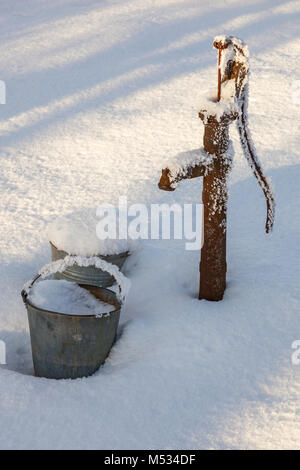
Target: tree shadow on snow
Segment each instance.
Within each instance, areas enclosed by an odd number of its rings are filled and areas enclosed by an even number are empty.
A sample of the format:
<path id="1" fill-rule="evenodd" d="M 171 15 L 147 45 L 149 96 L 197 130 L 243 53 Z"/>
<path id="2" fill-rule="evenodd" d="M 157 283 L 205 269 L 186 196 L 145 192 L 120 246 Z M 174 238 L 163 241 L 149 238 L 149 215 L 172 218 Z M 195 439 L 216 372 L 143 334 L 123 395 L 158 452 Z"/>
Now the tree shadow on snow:
<path id="1" fill-rule="evenodd" d="M 11 98 L 16 102 L 2 109 L 2 119 L 8 119 L 41 106 L 48 106 L 67 97 L 71 98 L 68 103 L 58 105 L 53 111 L 42 113 L 35 122 L 25 123 L 23 128 L 16 127 L 2 137 L 2 145 L 28 136 L 28 132 L 39 132 L 50 125 L 74 116 L 74 114 L 96 109 L 100 111 L 102 106 L 113 102 L 119 98 L 124 98 L 135 92 L 146 88 L 204 68 L 215 64 L 215 55 L 211 53 L 212 38 L 191 41 L 188 45 L 171 46 L 187 36 L 199 32 L 203 28 L 214 28 L 215 32 L 223 32 L 223 25 L 232 20 L 251 13 L 263 13 L 282 2 L 264 2 L 253 5 L 228 7 L 190 17 L 176 18 L 167 23 L 149 22 L 143 30 L 133 33 L 130 39 L 123 40 L 105 50 L 95 52 L 76 62 L 57 67 L 22 75 L 22 78 L 9 78 L 13 92 Z M 297 21 L 297 15 L 282 13 L 263 18 L 251 20 L 241 28 L 231 28 L 230 33 L 243 37 L 246 41 L 252 37 L 254 27 L 256 36 L 260 35 L 264 38 L 259 49 L 253 51 L 256 55 L 267 49 L 276 47 L 276 41 L 270 32 L 279 25 L 286 25 L 285 31 L 291 30 L 291 36 L 285 37 L 284 42 L 294 38 L 294 31 L 292 27 Z M 72 102 L 72 95 L 78 93 L 89 93 L 93 87 L 110 82 L 116 79 L 121 79 L 120 83 L 103 92 L 99 91 L 99 96 L 82 96 Z M 29 94 L 30 99 L 21 98 L 17 93 L 25 89 L 38 89 L 39 93 Z M 145 70 L 141 77 L 137 76 L 125 79 L 126 75 L 140 70 Z M 65 49 L 63 45 L 55 51 L 60 53 Z M 79 37 L 81 43 L 91 39 Z M 97 36 L 101 45 L 101 33 L 97 32 Z M 76 48 L 76 38 L 72 47 Z M 17 83 L 22 80 L 21 87 Z M 162 12 L 168 12 L 165 7 Z M 45 83 L 45 87 L 40 86 Z"/>

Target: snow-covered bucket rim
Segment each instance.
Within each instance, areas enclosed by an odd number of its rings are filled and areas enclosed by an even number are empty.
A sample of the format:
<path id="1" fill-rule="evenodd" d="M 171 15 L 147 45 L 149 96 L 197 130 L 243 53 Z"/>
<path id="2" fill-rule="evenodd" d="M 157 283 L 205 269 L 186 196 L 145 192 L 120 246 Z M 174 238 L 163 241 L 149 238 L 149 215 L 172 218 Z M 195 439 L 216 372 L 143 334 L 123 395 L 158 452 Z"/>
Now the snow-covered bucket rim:
<path id="1" fill-rule="evenodd" d="M 44 279 L 50 275 L 59 272 L 63 272 L 68 267 L 75 265 L 87 267 L 89 266 L 93 266 L 107 272 L 114 277 L 119 287 L 119 292 L 117 293 L 103 287 L 99 287 L 99 289 L 110 292 L 115 295 L 121 307 L 125 300 L 130 288 L 130 280 L 124 276 L 116 265 L 114 265 L 98 257 L 92 257 L 72 256 L 68 255 L 63 259 L 46 264 L 33 279 L 25 283 L 21 293 L 23 299 L 25 303 L 29 302 L 27 298 L 30 290 L 36 281 L 40 278 Z M 89 317 L 87 314 L 85 317 Z M 90 316 L 94 318 L 94 315 Z"/>
<path id="2" fill-rule="evenodd" d="M 92 257 L 98 257 L 102 259 L 109 259 L 118 257 L 119 258 L 126 258 L 132 254 L 130 250 L 125 250 L 127 251 L 118 252 L 111 254 L 94 254 L 91 256 L 84 256 L 88 259 Z M 69 253 L 63 249 L 58 248 L 50 239 L 49 242 L 50 246 L 57 250 L 58 251 L 63 253 L 67 256 L 80 256 L 81 258 L 81 255 L 76 255 L 72 253 Z"/>

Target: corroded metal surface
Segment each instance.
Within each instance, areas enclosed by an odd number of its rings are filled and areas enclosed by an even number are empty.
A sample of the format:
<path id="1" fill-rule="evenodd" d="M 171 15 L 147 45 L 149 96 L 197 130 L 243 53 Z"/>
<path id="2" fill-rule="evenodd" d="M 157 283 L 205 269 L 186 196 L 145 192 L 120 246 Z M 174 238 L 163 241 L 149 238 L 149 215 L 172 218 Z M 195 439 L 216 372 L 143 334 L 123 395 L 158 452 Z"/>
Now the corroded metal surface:
<path id="1" fill-rule="evenodd" d="M 231 167 L 231 161 L 227 156 L 229 141 L 229 124 L 236 116 L 225 116 L 219 122 L 212 116 L 208 117 L 205 124 L 204 137 L 203 141 L 205 150 L 209 153 L 214 155 L 214 166 L 212 171 L 208 175 L 204 176 L 203 185 L 202 199 L 204 206 L 203 237 L 203 245 L 201 251 L 199 299 L 218 301 L 222 299 L 226 286 L 226 272 L 227 268 L 226 261 L 226 224 L 227 202 L 228 195 L 227 186 L 227 176 Z M 199 117 L 204 121 L 204 114 L 200 112 Z"/>
<path id="2" fill-rule="evenodd" d="M 170 178 L 170 170 L 167 168 L 162 170 L 161 178 L 158 184 L 159 189 L 167 191 L 174 191 L 175 189 L 174 184 L 182 180 L 184 177 L 180 176 L 176 178 Z M 212 169 L 213 165 L 200 164 L 195 166 L 188 168 L 186 173 L 184 179 L 191 179 L 202 176 L 206 175 Z"/>
<path id="3" fill-rule="evenodd" d="M 217 97 L 217 101 L 220 101 L 221 97 L 221 78 L 222 80 L 221 73 L 221 62 L 222 50 L 226 49 L 227 48 L 229 43 L 220 41 L 221 42 L 214 41 L 214 47 L 218 49 L 218 82 Z"/>
<path id="4" fill-rule="evenodd" d="M 183 174 L 178 176 L 176 182 L 182 179 L 204 176 L 202 199 L 204 206 L 203 241 L 201 252 L 199 299 L 218 301 L 222 299 L 226 286 L 226 238 L 227 186 L 227 176 L 231 167 L 231 159 L 228 154 L 229 140 L 229 123 L 237 119 L 239 133 L 243 150 L 248 162 L 264 193 L 267 205 L 266 233 L 272 230 L 274 220 L 275 202 L 270 185 L 261 168 L 250 134 L 247 123 L 248 69 L 248 51 L 246 45 L 240 40 L 231 36 L 219 36 L 214 40 L 214 45 L 218 50 L 218 77 L 217 102 L 221 99 L 221 85 L 230 80 L 234 80 L 234 98 L 236 106 L 235 111 L 223 111 L 223 115 L 219 119 L 214 115 L 208 115 L 207 109 L 198 113 L 204 124 L 204 136 L 203 140 L 204 150 L 214 158 L 211 166 L 201 165 L 195 169 L 191 166 Z M 164 168 L 158 188 L 169 191 L 174 190 L 170 176 L 170 169 Z M 222 66 L 222 52 L 229 53 Z"/>
<path id="5" fill-rule="evenodd" d="M 199 176 L 203 176 L 203 184 L 202 201 L 204 205 L 203 236 L 203 245 L 201 250 L 200 273 L 199 299 L 218 301 L 222 299 L 226 286 L 226 235 L 227 191 L 227 176 L 231 167 L 231 160 L 228 156 L 229 138 L 229 124 L 237 117 L 236 114 L 225 114 L 218 120 L 213 116 L 208 116 L 204 109 L 198 114 L 204 123 L 204 132 L 203 143 L 205 151 L 213 156 L 213 164 L 208 166 L 205 164 L 192 168 L 184 176 L 177 179 L 187 179 Z M 170 191 L 174 190 L 171 185 L 169 177 L 169 170 L 164 168 L 159 184 L 159 188 L 165 190 Z"/>

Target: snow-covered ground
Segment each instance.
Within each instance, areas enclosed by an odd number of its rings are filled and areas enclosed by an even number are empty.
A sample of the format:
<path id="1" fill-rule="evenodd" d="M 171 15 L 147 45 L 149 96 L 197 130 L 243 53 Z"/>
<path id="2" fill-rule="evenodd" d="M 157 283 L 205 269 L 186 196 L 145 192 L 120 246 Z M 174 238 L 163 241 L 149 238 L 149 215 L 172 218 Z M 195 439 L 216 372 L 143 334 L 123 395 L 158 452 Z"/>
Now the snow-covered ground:
<path id="1" fill-rule="evenodd" d="M 205 448 L 300 448 L 300 366 L 291 364 L 292 342 L 300 338 L 299 196 L 300 156 L 299 120 L 300 94 L 295 92 L 295 80 L 300 80 L 300 44 L 299 35 L 300 1 L 254 0 L 101 0 L 16 0 L 0 4 L 1 78 L 7 85 L 7 104 L 0 105 L 1 157 L 1 193 L 0 222 L 1 242 L 0 339 L 7 343 L 7 366 L 0 366 L 0 448 L 198 449 Z M 228 243 L 228 285 L 223 302 L 197 301 L 199 251 L 185 251 L 183 241 L 144 241 L 141 250 L 127 261 L 126 272 L 133 284 L 122 314 L 119 337 L 105 365 L 92 377 L 69 382 L 34 378 L 26 312 L 20 296 L 21 287 L 51 258 L 44 228 L 55 216 L 116 200 L 121 194 L 136 202 L 201 202 L 201 179 L 181 183 L 173 194 L 157 190 L 163 159 L 202 146 L 202 125 L 197 116 L 203 93 L 216 82 L 216 51 L 212 49 L 213 36 L 224 33 L 239 36 L 250 45 L 251 67 L 249 121 L 259 157 L 275 188 L 277 210 L 273 235 L 264 234 L 265 200 L 241 152 L 236 130 L 232 127 L 231 133 L 236 153 L 230 188 Z"/>

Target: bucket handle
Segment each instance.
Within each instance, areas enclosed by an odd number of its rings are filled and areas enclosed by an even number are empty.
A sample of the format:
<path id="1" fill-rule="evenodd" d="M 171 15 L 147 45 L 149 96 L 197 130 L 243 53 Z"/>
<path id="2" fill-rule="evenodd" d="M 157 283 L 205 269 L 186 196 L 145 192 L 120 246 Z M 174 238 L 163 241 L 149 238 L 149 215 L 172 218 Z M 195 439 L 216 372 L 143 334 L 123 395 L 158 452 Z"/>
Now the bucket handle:
<path id="1" fill-rule="evenodd" d="M 124 276 L 116 265 L 109 263 L 103 259 L 98 257 L 88 257 L 67 255 L 64 259 L 57 260 L 45 265 L 33 279 L 25 284 L 21 293 L 24 302 L 25 304 L 30 289 L 38 278 L 44 278 L 56 273 L 65 271 L 66 268 L 75 265 L 84 267 L 93 266 L 107 272 L 114 277 L 119 287 L 119 293 L 116 294 L 118 298 L 123 304 L 130 288 L 130 280 Z"/>

